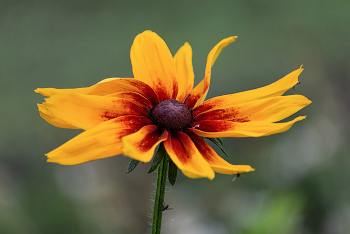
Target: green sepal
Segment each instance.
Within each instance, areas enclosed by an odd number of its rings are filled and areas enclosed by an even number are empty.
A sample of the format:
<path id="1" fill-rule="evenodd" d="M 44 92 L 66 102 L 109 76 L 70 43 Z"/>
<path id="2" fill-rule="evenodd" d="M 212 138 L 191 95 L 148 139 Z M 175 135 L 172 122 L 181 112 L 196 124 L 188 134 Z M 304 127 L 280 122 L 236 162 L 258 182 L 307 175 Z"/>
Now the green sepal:
<path id="1" fill-rule="evenodd" d="M 168 179 L 171 185 L 174 186 L 175 183 L 177 178 L 177 174 L 178 168 L 170 158 L 169 160 L 169 164 L 168 175 Z"/>
<path id="2" fill-rule="evenodd" d="M 151 173 L 156 170 L 159 165 L 166 154 L 166 151 L 162 143 L 159 146 L 159 147 L 154 157 L 153 158 L 151 166 L 149 169 L 150 170 L 146 173 Z"/>
<path id="3" fill-rule="evenodd" d="M 228 157 L 229 157 L 229 156 L 224 149 L 224 146 L 222 140 L 219 138 L 205 138 L 207 139 L 214 143 L 217 147 L 218 146 L 221 151 Z"/>
<path id="4" fill-rule="evenodd" d="M 128 166 L 126 174 L 127 174 L 134 170 L 140 161 L 133 159 L 132 158 Z"/>

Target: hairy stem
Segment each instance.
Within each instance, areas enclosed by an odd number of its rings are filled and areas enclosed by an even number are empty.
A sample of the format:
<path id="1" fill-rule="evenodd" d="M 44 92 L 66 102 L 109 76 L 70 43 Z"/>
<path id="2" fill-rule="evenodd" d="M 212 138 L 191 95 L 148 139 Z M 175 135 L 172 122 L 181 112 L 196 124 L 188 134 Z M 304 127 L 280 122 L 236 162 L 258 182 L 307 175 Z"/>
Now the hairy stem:
<path id="1" fill-rule="evenodd" d="M 167 174 L 168 170 L 169 158 L 170 157 L 166 154 L 159 166 L 157 170 L 157 178 L 154 205 L 152 224 L 152 234 L 161 234 L 162 218 L 162 213 L 164 212 L 159 209 L 164 205 L 165 190 Z"/>

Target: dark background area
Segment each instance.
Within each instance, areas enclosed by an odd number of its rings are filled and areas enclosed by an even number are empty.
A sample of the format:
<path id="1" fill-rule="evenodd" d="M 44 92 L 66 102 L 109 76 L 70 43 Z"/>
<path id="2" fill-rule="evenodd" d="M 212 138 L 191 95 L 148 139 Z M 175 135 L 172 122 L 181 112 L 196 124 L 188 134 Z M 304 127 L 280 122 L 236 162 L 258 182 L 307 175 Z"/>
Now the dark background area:
<path id="1" fill-rule="evenodd" d="M 230 156 L 227 160 L 234 164 L 250 164 L 257 170 L 231 183 L 232 176 L 217 174 L 213 181 L 206 179 L 188 179 L 180 171 L 176 185 L 167 190 L 166 201 L 174 210 L 164 212 L 164 233 L 199 234 L 260 234 L 269 233 L 339 234 L 350 233 L 350 172 L 349 142 L 350 34 L 350 2 L 341 0 L 327 1 L 266 1 L 256 0 L 234 1 L 99 1 L 95 0 L 63 1 L 0 1 L 0 98 L 1 102 L 0 143 L 0 234 L 56 234 L 69 233 L 80 234 L 149 233 L 155 174 L 146 174 L 150 164 L 139 165 L 131 174 L 125 174 L 129 159 L 123 155 L 74 166 L 65 166 L 47 163 L 44 154 L 59 146 L 82 131 L 61 129 L 50 125 L 39 116 L 36 104 L 43 102 L 43 97 L 32 90 L 38 87 L 73 88 L 90 86 L 105 78 L 114 77 L 133 77 L 129 54 L 134 37 L 146 29 L 153 30 L 165 40 L 173 54 L 187 41 L 192 45 L 196 84 L 203 78 L 207 55 L 214 45 L 224 38 L 237 35 L 238 39 L 224 50 L 213 67 L 211 87 L 207 98 L 256 88 L 269 84 L 297 69 L 303 64 L 304 70 L 300 77 L 301 84 L 286 94 L 302 94 L 314 102 L 296 115 L 308 115 L 307 119 L 297 123 L 287 132 L 262 138 L 227 138 L 223 140 Z"/>

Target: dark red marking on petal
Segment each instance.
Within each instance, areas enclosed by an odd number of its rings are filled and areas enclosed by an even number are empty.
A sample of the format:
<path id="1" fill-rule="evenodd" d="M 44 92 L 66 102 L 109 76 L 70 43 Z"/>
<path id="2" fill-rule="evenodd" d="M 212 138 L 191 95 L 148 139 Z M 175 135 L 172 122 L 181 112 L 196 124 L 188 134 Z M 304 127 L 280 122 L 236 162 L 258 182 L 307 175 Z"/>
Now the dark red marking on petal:
<path id="1" fill-rule="evenodd" d="M 203 131 L 210 132 L 219 132 L 230 131 L 234 130 L 235 126 L 237 123 L 231 121 L 215 120 L 201 120 L 203 121 L 196 122 L 191 125 L 191 128 L 196 129 Z"/>
<path id="2" fill-rule="evenodd" d="M 123 112 L 127 112 L 128 111 L 142 114 L 142 113 L 147 115 L 147 112 L 139 106 L 136 104 L 128 100 L 122 99 L 117 98 L 117 99 L 110 101 L 113 103 L 112 108 L 114 108 L 118 110 L 122 109 Z M 121 105 L 124 108 L 120 108 Z"/>
<path id="3" fill-rule="evenodd" d="M 168 140 L 169 140 L 171 141 L 171 145 L 174 152 L 174 153 L 182 164 L 187 164 L 190 158 L 190 155 L 188 155 L 184 146 L 181 142 L 177 135 L 171 135 Z"/>
<path id="4" fill-rule="evenodd" d="M 214 99 L 210 99 L 204 102 L 193 110 L 193 115 L 195 116 L 200 114 L 204 112 L 219 106 L 223 103 L 224 100 L 222 99 L 216 98 L 212 98 Z"/>
<path id="5" fill-rule="evenodd" d="M 134 126 L 141 126 L 150 125 L 151 123 L 151 121 L 145 117 L 144 116 L 126 115 L 127 116 L 122 116 L 117 118 L 113 120 L 116 123 L 121 124 L 120 128 L 126 128 Z"/>
<path id="6" fill-rule="evenodd" d="M 123 114 L 117 112 L 111 111 L 104 111 L 104 112 L 100 114 L 100 116 L 102 120 L 103 121 L 107 121 L 111 119 L 114 119 L 118 117 L 123 116 Z"/>
<path id="7" fill-rule="evenodd" d="M 199 100 L 200 96 L 198 95 L 189 94 L 184 101 L 184 104 L 188 106 L 189 108 L 193 108 L 198 100 Z"/>
<path id="8" fill-rule="evenodd" d="M 137 80 L 133 78 L 120 78 L 101 83 L 96 84 L 98 85 L 102 85 L 105 91 L 106 95 L 119 92 L 127 92 L 127 91 L 140 93 L 142 95 L 148 99 L 152 104 L 156 104 L 159 102 L 156 94 L 154 90 L 147 84 L 139 80 Z M 95 92 L 100 93 L 97 95 L 100 95 L 101 91 L 100 89 L 96 89 L 96 91 L 92 90 L 89 94 L 90 95 L 95 95 Z"/>
<path id="9" fill-rule="evenodd" d="M 174 76 L 171 77 L 174 82 L 173 86 L 172 95 L 172 99 L 176 99 L 178 92 L 178 87 L 177 78 Z"/>
<path id="10" fill-rule="evenodd" d="M 133 128 L 123 129 L 116 134 L 118 136 L 115 138 L 119 139 L 123 138 L 123 137 L 134 133 L 141 129 L 143 126 L 138 127 L 140 128 Z"/>
<path id="11" fill-rule="evenodd" d="M 250 121 L 248 116 L 242 116 L 242 114 L 240 114 L 239 108 L 231 107 L 232 108 L 220 109 L 206 112 L 202 114 L 200 114 L 194 117 L 196 122 L 203 120 L 224 120 L 236 122 L 240 122 L 240 123 L 244 122 L 248 122 Z"/>
<path id="12" fill-rule="evenodd" d="M 135 79 L 134 78 L 131 82 L 130 80 L 130 84 L 137 87 L 140 91 L 141 89 L 141 94 L 145 97 L 154 105 L 158 103 L 159 101 L 157 97 L 156 93 L 150 86 L 143 82 Z"/>
<path id="13" fill-rule="evenodd" d="M 135 104 L 148 112 L 152 109 L 153 105 L 152 104 L 147 98 L 140 94 L 135 92 L 120 92 L 109 95 L 107 95 L 111 97 L 122 98 L 131 102 Z"/>
<path id="14" fill-rule="evenodd" d="M 210 163 L 215 161 L 215 159 L 213 156 L 213 152 L 214 150 L 200 137 L 193 133 L 189 131 L 184 132 L 190 137 L 192 141 L 195 145 L 198 150 L 205 160 Z"/>
<path id="15" fill-rule="evenodd" d="M 150 124 L 151 122 L 150 120 L 143 116 L 136 116 L 131 115 L 127 116 L 121 116 L 111 121 L 116 124 L 115 127 L 112 125 L 109 127 L 114 128 L 117 130 L 116 134 L 116 138 L 119 139 L 127 135 L 132 134 L 138 131 L 143 127 Z"/>
<path id="16" fill-rule="evenodd" d="M 156 84 L 157 83 L 154 83 L 154 87 L 153 88 L 158 98 L 159 102 L 161 102 L 165 100 L 170 99 L 170 98 L 167 91 L 164 86 L 160 83 Z M 159 81 L 160 78 L 158 76 L 156 80 Z"/>
<path id="17" fill-rule="evenodd" d="M 246 117 L 236 118 L 231 121 L 236 122 L 242 123 L 245 122 L 250 122 L 249 116 Z"/>
<path id="18" fill-rule="evenodd" d="M 210 77 L 211 71 L 208 71 L 204 79 L 204 84 L 202 88 L 199 93 L 196 88 L 199 87 L 200 86 L 195 87 L 192 91 L 186 98 L 184 102 L 187 106 L 193 109 L 193 108 L 196 104 L 199 99 L 206 93 L 209 87 L 210 83 L 210 79 L 207 78 Z"/>
<path id="19" fill-rule="evenodd" d="M 117 124 L 116 127 L 118 130 L 118 134 L 122 134 L 119 132 L 123 131 L 124 134 L 124 130 L 125 128 L 125 133 L 126 135 L 122 135 L 122 137 L 136 132 L 140 130 L 143 127 L 151 124 L 151 121 L 145 117 L 141 116 L 135 116 L 129 115 L 131 116 L 122 116 L 117 118 L 113 120 L 111 120 Z"/>
<path id="20" fill-rule="evenodd" d="M 103 111 L 98 115 L 100 115 L 101 121 L 107 121 L 121 116 L 128 115 L 138 115 L 148 117 L 148 112 L 137 105 L 127 100 L 121 99 L 114 99 L 116 100 L 111 100 L 112 104 L 111 108 L 112 109 Z M 115 108 L 117 110 L 112 110 Z"/>
<path id="21" fill-rule="evenodd" d="M 138 144 L 137 149 L 140 152 L 146 152 L 150 150 L 157 142 L 160 138 L 163 132 L 159 130 L 147 134 Z"/>
<path id="22" fill-rule="evenodd" d="M 183 103 L 189 107 L 190 107 L 191 94 L 190 93 L 186 95 L 183 101 Z"/>

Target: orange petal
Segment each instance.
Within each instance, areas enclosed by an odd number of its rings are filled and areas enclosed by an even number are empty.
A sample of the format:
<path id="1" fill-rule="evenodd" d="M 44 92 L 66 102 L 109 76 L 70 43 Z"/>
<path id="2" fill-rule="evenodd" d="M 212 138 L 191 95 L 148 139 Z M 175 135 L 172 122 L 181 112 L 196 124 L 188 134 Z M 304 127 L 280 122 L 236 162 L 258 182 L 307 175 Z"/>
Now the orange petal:
<path id="1" fill-rule="evenodd" d="M 193 111 L 194 115 L 205 112 L 209 110 L 212 110 L 220 108 L 223 106 L 231 106 L 257 99 L 259 99 L 277 96 L 283 95 L 287 91 L 298 83 L 298 78 L 303 69 L 299 68 L 286 76 L 275 82 L 269 85 L 256 89 L 238 93 L 216 97 L 213 98 L 206 101 L 200 105 Z"/>
<path id="2" fill-rule="evenodd" d="M 45 102 L 39 108 L 39 112 L 46 114 L 41 116 L 50 123 L 53 119 L 57 122 L 66 123 L 67 126 L 74 126 L 72 127 L 86 130 L 94 127 L 102 122 L 125 115 L 142 115 L 146 117 L 148 116 L 147 111 L 130 101 L 124 99 L 105 96 L 86 95 L 75 93 L 63 93 L 47 98 Z M 64 124 L 58 127 L 65 127 Z"/>
<path id="3" fill-rule="evenodd" d="M 178 86 L 177 75 L 174 60 L 165 42 L 155 33 L 151 31 L 146 31 L 136 36 L 134 40 L 130 53 L 133 72 L 135 79 L 140 80 L 152 87 L 158 96 L 160 102 L 161 101 L 167 99 L 175 99 L 178 92 Z"/>
<path id="4" fill-rule="evenodd" d="M 129 134 L 131 134 L 137 131 L 145 125 L 150 124 L 150 120 L 141 116 L 125 116 L 104 122 L 89 130 L 85 131 L 56 149 L 47 154 L 48 162 L 53 162 L 65 165 L 75 165 L 90 161 L 122 154 L 122 142 L 121 138 Z"/>
<path id="5" fill-rule="evenodd" d="M 149 162 L 153 157 L 156 146 L 157 146 L 168 138 L 168 132 L 165 130 L 159 130 L 157 126 L 153 125 L 147 125 L 142 128 L 137 132 L 133 134 L 127 136 L 122 138 L 123 144 L 123 154 L 137 160 L 144 162 Z"/>
<path id="6" fill-rule="evenodd" d="M 90 87 L 85 88 L 69 89 L 42 88 L 39 88 L 35 90 L 36 93 L 40 93 L 44 96 L 50 97 L 54 95 L 65 93 L 77 93 L 89 95 L 96 95 L 103 96 L 118 92 L 135 92 L 141 94 L 154 104 L 156 104 L 159 102 L 157 97 L 155 93 L 150 86 L 141 81 L 131 78 L 110 78 L 103 80 L 96 84 Z"/>
<path id="7" fill-rule="evenodd" d="M 205 72 L 205 76 L 203 80 L 196 86 L 188 97 L 185 102 L 189 107 L 194 108 L 195 108 L 205 100 L 209 87 L 210 83 L 211 73 L 211 69 L 222 50 L 224 48 L 231 43 L 234 42 L 237 37 L 238 36 L 233 36 L 235 37 L 230 37 L 222 40 L 212 49 L 208 55 L 206 67 Z"/>
<path id="8" fill-rule="evenodd" d="M 264 121 L 238 122 L 227 121 L 217 120 L 205 120 L 193 123 L 191 128 L 187 129 L 200 136 L 212 138 L 229 137 L 260 137 L 287 131 L 295 122 L 305 119 L 305 116 L 300 116 L 291 121 L 282 123 L 273 123 Z"/>
<path id="9" fill-rule="evenodd" d="M 215 176 L 215 173 L 206 160 L 202 157 L 200 153 L 194 144 L 189 137 L 189 136 L 179 131 L 175 135 L 171 135 L 164 143 L 165 148 L 171 159 L 183 173 L 187 176 L 191 178 L 199 178 L 206 177 L 212 180 Z"/>
<path id="10" fill-rule="evenodd" d="M 311 103 L 312 102 L 302 95 L 291 95 L 289 96 L 280 96 L 274 97 L 255 100 L 233 106 L 227 106 L 222 109 L 217 109 L 205 112 L 194 117 L 196 122 L 203 120 L 228 120 L 236 122 L 258 121 L 275 122 L 282 120 L 290 116 Z"/>
<path id="11" fill-rule="evenodd" d="M 183 102 L 186 95 L 190 93 L 192 91 L 194 83 L 194 75 L 192 61 L 192 49 L 190 45 L 186 42 L 178 51 L 175 55 L 174 58 L 176 69 L 177 70 L 179 87 L 178 88 L 178 94 L 176 100 Z"/>
<path id="12" fill-rule="evenodd" d="M 218 155 L 202 138 L 193 133 L 188 131 L 187 133 L 204 159 L 208 162 L 214 171 L 223 174 L 236 174 L 246 172 L 254 171 L 255 169 L 248 165 L 233 165 L 227 162 Z"/>

